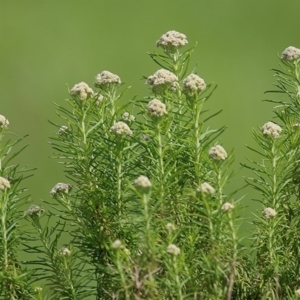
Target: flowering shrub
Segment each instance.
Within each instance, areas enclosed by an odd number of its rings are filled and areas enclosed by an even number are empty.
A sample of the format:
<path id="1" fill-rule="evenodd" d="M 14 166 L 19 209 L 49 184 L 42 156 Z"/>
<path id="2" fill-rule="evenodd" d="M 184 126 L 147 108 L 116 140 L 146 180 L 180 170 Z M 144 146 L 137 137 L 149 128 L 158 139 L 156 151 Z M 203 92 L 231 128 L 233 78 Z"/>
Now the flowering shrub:
<path id="1" fill-rule="evenodd" d="M 300 296 L 299 246 L 300 236 L 299 198 L 300 192 L 299 161 L 300 77 L 300 50 L 293 47 L 286 48 L 281 55 L 282 70 L 274 70 L 277 79 L 276 90 L 288 96 L 285 100 L 278 101 L 274 111 L 278 124 L 269 121 L 253 133 L 257 147 L 247 147 L 261 156 L 261 161 L 251 161 L 243 166 L 253 171 L 253 177 L 246 178 L 246 182 L 260 193 L 261 212 L 255 214 L 253 223 L 255 230 L 248 237 L 249 243 L 239 234 L 241 200 L 235 197 L 238 188 L 228 195 L 225 188 L 232 176 L 233 153 L 221 146 L 220 137 L 225 128 L 209 129 L 207 122 L 219 112 L 208 115 L 204 107 L 216 88 L 194 73 L 189 74 L 189 60 L 194 48 L 182 50 L 188 43 L 186 35 L 175 31 L 170 31 L 160 37 L 156 44 L 164 52 L 149 54 L 160 69 L 144 81 L 150 86 L 149 95 L 138 101 L 121 101 L 126 93 L 119 76 L 108 71 L 104 71 L 96 75 L 93 89 L 83 82 L 74 85 L 69 92 L 68 108 L 55 103 L 56 112 L 61 118 L 61 124 L 53 124 L 57 133 L 50 139 L 56 158 L 64 166 L 69 183 L 60 182 L 50 189 L 50 200 L 40 204 L 32 204 L 30 198 L 22 196 L 25 190 L 19 185 L 33 170 L 22 169 L 11 162 L 25 147 L 12 154 L 11 149 L 22 140 L 6 141 L 10 122 L 0 114 L 0 265 L 0 299 L 126 299 L 242 299 L 293 299 Z M 20 251 L 26 251 L 31 259 L 22 262 L 19 257 Z M 25 202 L 29 207 L 23 214 L 20 208 Z M 30 227 L 20 225 L 25 218 Z"/>

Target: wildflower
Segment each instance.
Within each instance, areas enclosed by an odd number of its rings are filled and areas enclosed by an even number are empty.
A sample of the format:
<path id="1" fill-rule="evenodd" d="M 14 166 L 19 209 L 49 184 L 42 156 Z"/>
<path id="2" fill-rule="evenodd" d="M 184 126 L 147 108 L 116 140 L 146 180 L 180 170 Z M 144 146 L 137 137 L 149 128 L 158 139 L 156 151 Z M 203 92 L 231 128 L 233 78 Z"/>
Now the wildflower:
<path id="1" fill-rule="evenodd" d="M 68 127 L 64 125 L 60 127 L 58 131 L 58 134 L 61 135 L 65 134 L 68 130 Z"/>
<path id="2" fill-rule="evenodd" d="M 209 156 L 214 160 L 225 160 L 227 157 L 227 153 L 226 151 L 222 146 L 218 145 L 213 147 L 209 150 Z"/>
<path id="3" fill-rule="evenodd" d="M 129 249 L 125 248 L 124 247 L 124 251 L 127 256 L 130 256 L 131 253 Z"/>
<path id="4" fill-rule="evenodd" d="M 183 80 L 183 92 L 190 96 L 192 96 L 201 92 L 206 88 L 206 85 L 203 79 L 198 76 L 199 75 L 193 74 L 191 74 Z"/>
<path id="5" fill-rule="evenodd" d="M 174 224 L 170 223 L 167 223 L 166 226 L 167 231 L 169 231 L 170 232 L 175 230 L 175 228 Z"/>
<path id="6" fill-rule="evenodd" d="M 34 292 L 37 293 L 41 293 L 43 289 L 41 288 L 43 287 L 35 286 L 34 288 Z"/>
<path id="7" fill-rule="evenodd" d="M 143 141 L 148 142 L 150 142 L 152 140 L 150 136 L 146 134 L 143 134 L 140 139 Z"/>
<path id="8" fill-rule="evenodd" d="M 300 289 L 297 289 L 295 292 L 295 296 L 298 298 L 300 298 Z"/>
<path id="9" fill-rule="evenodd" d="M 207 194 L 211 194 L 211 195 L 215 193 L 215 190 L 209 183 L 205 182 L 203 183 L 197 188 L 197 192 Z"/>
<path id="10" fill-rule="evenodd" d="M 122 242 L 118 239 L 116 240 L 112 243 L 112 248 L 117 249 L 121 248 L 122 244 Z"/>
<path id="11" fill-rule="evenodd" d="M 166 105 L 159 100 L 158 99 L 154 99 L 150 101 L 147 106 L 147 111 L 150 116 L 157 117 L 161 117 L 167 114 L 166 107 Z"/>
<path id="12" fill-rule="evenodd" d="M 264 217 L 268 219 L 276 216 L 276 214 L 277 214 L 275 210 L 269 207 L 268 207 L 264 209 L 262 213 Z"/>
<path id="13" fill-rule="evenodd" d="M 181 47 L 187 44 L 188 43 L 187 39 L 185 35 L 176 31 L 172 30 L 173 31 L 169 31 L 162 35 L 158 41 L 156 43 L 157 47 L 161 47 L 167 52 L 174 52 L 176 49 Z"/>
<path id="14" fill-rule="evenodd" d="M 24 214 L 25 216 L 29 216 L 33 217 L 38 216 L 40 217 L 45 211 L 42 207 L 35 205 L 31 205 L 28 210 L 26 210 Z"/>
<path id="15" fill-rule="evenodd" d="M 266 122 L 261 129 L 263 134 L 268 136 L 272 136 L 274 138 L 278 138 L 282 130 L 280 126 L 272 122 Z"/>
<path id="16" fill-rule="evenodd" d="M 82 101 L 92 97 L 94 94 L 93 90 L 85 83 L 84 82 L 80 82 L 80 83 L 74 85 L 70 92 L 72 96 L 77 97 Z"/>
<path id="17" fill-rule="evenodd" d="M 9 122 L 6 118 L 5 116 L 1 115 L 0 116 L 0 128 L 7 128 L 9 124 Z"/>
<path id="18" fill-rule="evenodd" d="M 53 195 L 53 197 L 58 195 L 59 194 L 66 194 L 70 192 L 72 188 L 70 184 L 62 183 L 58 183 L 51 189 L 50 193 L 52 197 Z"/>
<path id="19" fill-rule="evenodd" d="M 58 254 L 61 256 L 70 256 L 71 252 L 67 247 L 63 247 L 59 250 Z"/>
<path id="20" fill-rule="evenodd" d="M 110 132 L 111 132 L 117 135 L 127 135 L 131 136 L 133 134 L 131 130 L 127 124 L 121 121 L 116 123 L 110 128 Z"/>
<path id="21" fill-rule="evenodd" d="M 224 212 L 229 211 L 233 209 L 234 209 L 234 205 L 228 202 L 227 202 L 223 204 L 221 208 Z"/>
<path id="22" fill-rule="evenodd" d="M 10 188 L 10 183 L 6 178 L 0 177 L 0 190 L 3 190 L 7 188 Z"/>
<path id="23" fill-rule="evenodd" d="M 134 121 L 135 119 L 135 117 L 128 112 L 126 112 L 122 115 L 122 119 L 125 121 Z"/>
<path id="24" fill-rule="evenodd" d="M 152 86 L 152 90 L 157 93 L 163 91 L 168 88 L 170 88 L 174 90 L 178 84 L 178 78 L 176 75 L 169 71 L 164 69 L 160 69 L 155 73 L 147 78 L 146 83 Z"/>
<path id="25" fill-rule="evenodd" d="M 95 95 L 96 102 L 95 103 L 96 105 L 100 105 L 104 100 L 104 96 L 99 93 Z"/>
<path id="26" fill-rule="evenodd" d="M 142 192 L 148 192 L 152 185 L 150 179 L 149 181 L 148 177 L 142 175 L 140 176 L 136 179 L 134 183 L 135 183 L 136 188 Z"/>
<path id="27" fill-rule="evenodd" d="M 283 60 L 288 61 L 292 61 L 296 60 L 300 58 L 300 49 L 296 48 L 292 46 L 289 46 L 283 51 L 280 58 Z"/>
<path id="28" fill-rule="evenodd" d="M 174 255 L 175 256 L 179 255 L 180 253 L 180 248 L 179 248 L 175 245 L 174 244 L 170 244 L 167 248 L 167 252 Z"/>
<path id="29" fill-rule="evenodd" d="M 94 82 L 95 87 L 96 87 L 100 88 L 111 84 L 116 85 L 121 83 L 121 80 L 119 76 L 108 71 L 102 71 L 102 72 L 96 75 L 95 80 L 95 84 Z"/>

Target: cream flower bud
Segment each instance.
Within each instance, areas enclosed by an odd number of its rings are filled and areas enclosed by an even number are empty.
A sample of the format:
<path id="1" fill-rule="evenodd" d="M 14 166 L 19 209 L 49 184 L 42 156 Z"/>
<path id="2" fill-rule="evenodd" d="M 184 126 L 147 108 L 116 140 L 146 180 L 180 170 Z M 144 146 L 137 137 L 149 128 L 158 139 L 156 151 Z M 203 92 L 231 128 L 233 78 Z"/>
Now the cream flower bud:
<path id="1" fill-rule="evenodd" d="M 169 71 L 164 69 L 160 69 L 155 73 L 147 78 L 146 83 L 152 86 L 152 90 L 155 92 L 160 92 L 168 88 L 170 88 L 173 90 L 177 87 L 178 78 L 176 75 Z"/>
<path id="2" fill-rule="evenodd" d="M 78 97 L 81 101 L 91 98 L 94 94 L 93 90 L 84 82 L 80 82 L 80 83 L 73 85 L 75 86 L 71 89 L 70 94 L 75 97 Z"/>
<path id="3" fill-rule="evenodd" d="M 68 127 L 64 125 L 59 128 L 58 133 L 59 135 L 63 135 L 63 134 L 67 133 L 68 129 Z"/>
<path id="4" fill-rule="evenodd" d="M 166 106 L 164 103 L 157 99 L 154 99 L 150 101 L 147 106 L 147 111 L 150 116 L 155 117 L 162 117 L 167 114 Z"/>
<path id="5" fill-rule="evenodd" d="M 234 205 L 228 202 L 227 202 L 223 204 L 221 208 L 224 212 L 229 211 L 233 209 L 234 209 Z"/>
<path id="6" fill-rule="evenodd" d="M 169 231 L 170 232 L 175 230 L 175 228 L 174 224 L 170 223 L 167 223 L 166 226 L 167 231 Z"/>
<path id="7" fill-rule="evenodd" d="M 71 255 L 71 251 L 66 247 L 62 247 L 59 251 L 58 254 L 61 256 L 70 256 Z"/>
<path id="8" fill-rule="evenodd" d="M 68 194 L 71 190 L 72 188 L 70 184 L 62 183 L 58 183 L 51 189 L 50 193 L 52 197 L 53 195 L 53 197 L 58 195 L 59 194 Z"/>
<path id="9" fill-rule="evenodd" d="M 126 112 L 122 115 L 122 119 L 125 121 L 126 121 L 130 122 L 135 120 L 135 117 L 128 112 Z"/>
<path id="10" fill-rule="evenodd" d="M 225 160 L 227 157 L 227 153 L 226 151 L 222 146 L 218 145 L 213 147 L 209 150 L 209 156 L 214 160 Z"/>
<path id="11" fill-rule="evenodd" d="M 205 182 L 203 183 L 198 187 L 197 188 L 197 192 L 207 194 L 211 194 L 211 195 L 215 193 L 215 190 L 209 183 Z"/>
<path id="12" fill-rule="evenodd" d="M 135 182 L 134 183 L 137 189 L 143 192 L 148 192 L 149 190 L 152 186 L 151 182 L 148 177 L 141 175 L 135 180 Z"/>
<path id="13" fill-rule="evenodd" d="M 110 132 L 114 133 L 116 135 L 127 135 L 131 136 L 133 134 L 131 130 L 127 124 L 121 121 L 116 123 L 110 128 Z"/>
<path id="14" fill-rule="evenodd" d="M 6 188 L 10 188 L 10 183 L 6 178 L 0 177 L 0 190 L 5 190 Z"/>
<path id="15" fill-rule="evenodd" d="M 289 46 L 283 51 L 280 58 L 283 60 L 288 61 L 292 61 L 296 60 L 300 58 L 300 49 L 296 48 L 292 46 Z"/>
<path id="16" fill-rule="evenodd" d="M 94 84 L 96 88 L 97 87 L 102 87 L 111 84 L 116 85 L 121 83 L 121 80 L 119 76 L 108 71 L 104 71 L 96 75 Z"/>
<path id="17" fill-rule="evenodd" d="M 0 116 L 0 128 L 7 128 L 9 124 L 9 122 L 6 118 L 5 116 L 1 115 Z"/>
<path id="18" fill-rule="evenodd" d="M 282 130 L 280 126 L 272 122 L 266 122 L 261 129 L 263 134 L 268 136 L 272 136 L 274 138 L 278 138 Z"/>
<path id="19" fill-rule="evenodd" d="M 167 252 L 175 256 L 179 255 L 180 253 L 180 248 L 179 248 L 175 245 L 174 244 L 170 244 L 169 246 L 168 244 L 167 251 Z"/>
<path id="20" fill-rule="evenodd" d="M 117 249 L 121 248 L 122 246 L 122 242 L 118 239 L 116 240 L 112 243 L 112 248 Z"/>
<path id="21" fill-rule="evenodd" d="M 295 294 L 296 298 L 300 298 L 300 289 L 297 289 L 295 292 Z"/>
<path id="22" fill-rule="evenodd" d="M 33 217 L 38 216 L 40 217 L 45 211 L 42 207 L 35 205 L 31 205 L 28 210 L 26 210 L 24 214 L 25 216 L 29 216 Z"/>
<path id="23" fill-rule="evenodd" d="M 188 95 L 191 96 L 198 94 L 203 91 L 206 87 L 204 80 L 197 75 L 195 74 L 191 74 L 183 80 L 183 92 Z"/>
<path id="24" fill-rule="evenodd" d="M 268 207 L 264 209 L 262 213 L 264 217 L 268 219 L 276 216 L 276 214 L 277 214 L 275 210 L 269 207 Z"/>
<path id="25" fill-rule="evenodd" d="M 162 35 L 158 41 L 156 43 L 157 47 L 161 47 L 167 52 L 172 52 L 188 43 L 187 39 L 185 35 L 176 31 L 172 30 L 173 31 L 169 31 Z"/>

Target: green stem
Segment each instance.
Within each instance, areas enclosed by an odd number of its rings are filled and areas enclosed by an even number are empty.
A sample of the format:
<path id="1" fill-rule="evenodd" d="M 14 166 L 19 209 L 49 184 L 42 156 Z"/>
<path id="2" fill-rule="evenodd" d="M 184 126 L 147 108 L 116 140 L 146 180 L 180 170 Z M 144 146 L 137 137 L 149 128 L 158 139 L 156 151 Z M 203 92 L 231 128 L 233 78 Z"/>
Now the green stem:
<path id="1" fill-rule="evenodd" d="M 196 99 L 193 104 L 193 109 L 192 114 L 193 112 L 194 126 L 194 134 L 195 154 L 195 159 L 194 157 L 195 163 L 195 174 L 197 182 L 197 184 L 200 184 L 200 136 L 201 132 L 199 126 L 200 113 L 202 108 L 202 104 L 201 103 L 197 103 Z"/>
<path id="2" fill-rule="evenodd" d="M 174 256 L 174 260 L 173 265 L 174 263 L 175 279 L 176 285 L 178 298 L 176 299 L 181 300 L 185 299 L 183 298 L 182 289 L 180 281 L 180 278 L 178 273 L 179 273 L 178 271 L 177 260 L 176 256 Z"/>
<path id="3" fill-rule="evenodd" d="M 159 199 L 161 203 L 164 199 L 165 192 L 164 191 L 164 177 L 165 169 L 164 171 L 163 152 L 162 140 L 160 124 L 158 121 L 157 125 L 157 129 L 158 149 L 158 170 L 159 188 Z"/>
<path id="4" fill-rule="evenodd" d="M 117 144 L 117 197 L 118 213 L 119 217 L 121 217 L 123 208 L 122 207 L 122 141 L 119 141 L 118 139 Z"/>

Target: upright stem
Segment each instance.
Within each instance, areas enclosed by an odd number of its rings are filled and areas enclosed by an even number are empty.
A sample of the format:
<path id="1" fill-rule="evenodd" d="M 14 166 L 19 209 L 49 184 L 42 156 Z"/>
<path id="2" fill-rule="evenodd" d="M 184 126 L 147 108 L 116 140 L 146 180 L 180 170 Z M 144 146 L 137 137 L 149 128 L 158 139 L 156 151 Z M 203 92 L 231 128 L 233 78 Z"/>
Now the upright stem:
<path id="1" fill-rule="evenodd" d="M 197 182 L 197 184 L 200 184 L 200 177 L 199 179 L 200 171 L 200 134 L 201 134 L 199 126 L 200 113 L 201 111 L 202 105 L 201 103 L 197 103 L 196 99 L 193 104 L 193 112 L 192 110 L 194 125 L 194 133 L 195 153 L 195 174 Z"/>
<path id="2" fill-rule="evenodd" d="M 164 178 L 165 174 L 163 158 L 163 149 L 161 132 L 160 123 L 157 123 L 157 127 L 158 151 L 158 169 L 159 187 L 159 200 L 162 201 L 163 201 L 165 192 L 164 191 Z"/>
<path id="3" fill-rule="evenodd" d="M 123 141 L 119 140 L 117 142 L 117 167 L 117 196 L 118 214 L 120 218 L 122 215 L 122 142 Z"/>

